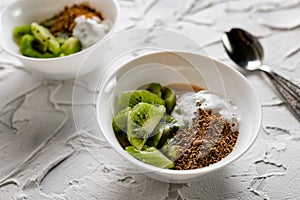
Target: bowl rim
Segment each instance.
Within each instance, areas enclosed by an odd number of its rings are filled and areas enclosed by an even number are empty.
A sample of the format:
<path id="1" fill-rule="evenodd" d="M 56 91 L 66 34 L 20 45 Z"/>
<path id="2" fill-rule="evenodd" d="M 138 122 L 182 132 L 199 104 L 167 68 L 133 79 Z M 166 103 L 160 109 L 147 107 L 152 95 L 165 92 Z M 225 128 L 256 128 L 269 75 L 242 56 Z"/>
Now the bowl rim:
<path id="1" fill-rule="evenodd" d="M 258 136 L 259 132 L 261 128 L 262 120 L 262 109 L 259 97 L 258 96 L 253 87 L 243 74 L 242 74 L 234 68 L 227 64 L 213 57 L 209 56 L 193 51 L 185 51 L 177 50 L 175 51 L 167 51 L 153 52 L 142 55 L 129 60 L 114 70 L 116 71 L 110 72 L 109 76 L 125 66 L 130 64 L 138 59 L 142 59 L 146 57 L 166 53 L 173 53 L 182 55 L 185 54 L 201 57 L 204 59 L 208 59 L 222 67 L 228 68 L 235 74 L 239 77 L 248 85 L 254 96 L 255 100 L 255 104 L 258 105 L 258 123 L 254 131 L 251 132 L 255 134 L 248 143 L 243 147 L 242 151 L 238 152 L 237 155 L 226 162 L 222 162 L 220 161 L 211 165 L 204 167 L 196 169 L 184 170 L 174 170 L 161 168 L 153 166 L 149 164 L 143 162 L 135 158 L 129 154 L 120 146 L 115 146 L 113 141 L 110 140 L 110 139 L 105 132 L 102 127 L 99 115 L 101 114 L 99 109 L 101 93 L 97 96 L 96 109 L 97 122 L 102 134 L 116 152 L 120 155 L 125 158 L 132 163 L 138 166 L 138 169 L 142 168 L 144 170 L 148 170 L 144 173 L 158 172 L 160 174 L 171 175 L 175 175 L 170 179 L 176 179 L 176 176 L 187 175 L 199 175 L 204 174 L 215 171 L 233 162 L 239 158 L 247 152 L 254 143 Z M 187 176 L 186 179 L 190 179 Z M 177 179 L 180 180 L 180 178 Z"/>
<path id="2" fill-rule="evenodd" d="M 79 55 L 80 54 L 88 53 L 88 51 L 90 51 L 94 49 L 98 46 L 102 44 L 102 42 L 108 38 L 111 34 L 113 34 L 119 22 L 120 18 L 120 7 L 116 0 L 110 0 L 111 4 L 112 3 L 116 10 L 115 17 L 115 21 L 111 27 L 110 28 L 109 32 L 101 39 L 94 44 L 85 49 L 82 50 L 73 54 L 67 55 L 68 56 L 49 58 L 37 58 L 29 57 L 25 56 L 20 53 L 16 53 L 4 47 L 0 39 L 0 47 L 6 52 L 11 55 L 23 60 L 32 61 L 46 62 L 59 60 L 62 59 L 71 59 L 71 58 Z M 3 17 L 2 17 L 7 11 L 8 13 L 9 8 L 13 7 L 17 4 L 20 3 L 20 0 L 13 0 L 6 4 L 5 6 L 0 13 L 0 35 L 1 33 L 3 28 L 2 21 Z M 53 3 L 55 3 L 54 0 Z"/>

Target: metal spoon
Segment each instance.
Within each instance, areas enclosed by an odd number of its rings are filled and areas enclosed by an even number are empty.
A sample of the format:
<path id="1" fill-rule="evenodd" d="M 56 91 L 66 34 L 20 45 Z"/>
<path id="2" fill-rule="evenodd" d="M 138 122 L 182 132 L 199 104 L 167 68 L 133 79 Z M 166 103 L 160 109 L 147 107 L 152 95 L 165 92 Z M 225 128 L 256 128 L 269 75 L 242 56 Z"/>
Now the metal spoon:
<path id="1" fill-rule="evenodd" d="M 263 71 L 270 79 L 278 91 L 285 100 L 288 106 L 298 120 L 300 121 L 300 88 L 296 85 L 285 78 L 272 71 L 270 68 L 262 63 L 264 55 L 263 48 L 257 38 L 245 31 L 237 28 L 232 28 L 229 32 L 225 32 L 222 36 L 222 42 L 225 49 L 230 58 L 238 65 L 243 68 L 249 71 Z"/>

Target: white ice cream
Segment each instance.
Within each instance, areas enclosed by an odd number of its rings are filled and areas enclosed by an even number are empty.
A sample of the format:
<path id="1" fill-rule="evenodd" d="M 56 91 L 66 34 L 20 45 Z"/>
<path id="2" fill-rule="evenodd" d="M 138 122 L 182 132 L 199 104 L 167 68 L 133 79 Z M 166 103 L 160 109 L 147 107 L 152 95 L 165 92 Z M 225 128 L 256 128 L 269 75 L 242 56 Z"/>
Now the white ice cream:
<path id="1" fill-rule="evenodd" d="M 80 16 L 75 19 L 76 24 L 73 30 L 72 35 L 74 36 L 81 41 L 83 49 L 84 49 L 94 44 L 100 40 L 108 33 L 109 29 L 109 27 L 107 21 L 101 21 L 101 19 L 97 17 L 89 18 L 84 17 L 86 16 Z"/>
<path id="2" fill-rule="evenodd" d="M 238 118 L 236 106 L 229 100 L 225 98 L 220 95 L 210 92 L 206 90 L 204 90 L 197 93 L 187 93 L 183 95 L 179 98 L 175 107 L 172 113 L 173 116 L 180 120 L 182 124 L 186 125 L 190 125 L 192 123 L 192 119 L 196 117 L 197 108 L 198 102 L 202 103 L 200 107 L 204 110 L 212 110 L 212 112 L 220 114 L 225 120 L 229 122 L 232 126 L 233 131 L 237 130 L 239 118 Z"/>

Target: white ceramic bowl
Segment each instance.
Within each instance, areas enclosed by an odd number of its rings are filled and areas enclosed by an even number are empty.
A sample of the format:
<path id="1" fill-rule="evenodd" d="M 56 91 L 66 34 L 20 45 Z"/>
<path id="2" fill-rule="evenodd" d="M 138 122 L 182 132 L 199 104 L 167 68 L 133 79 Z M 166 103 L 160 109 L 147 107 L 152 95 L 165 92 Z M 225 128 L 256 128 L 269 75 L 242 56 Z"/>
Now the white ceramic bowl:
<path id="1" fill-rule="evenodd" d="M 98 122 L 103 135 L 115 150 L 121 155 L 136 166 L 138 170 L 153 178 L 161 181 L 179 183 L 187 182 L 195 180 L 205 174 L 212 172 L 225 166 L 237 159 L 248 150 L 255 140 L 259 132 L 261 121 L 261 107 L 257 96 L 254 90 L 244 76 L 237 71 L 225 64 L 211 58 L 198 54 L 186 52 L 179 52 L 175 53 L 167 52 L 159 52 L 145 55 L 137 58 L 116 69 L 109 68 L 104 72 L 99 81 L 100 91 L 97 104 L 97 112 Z M 113 114 L 113 105 L 117 95 L 125 91 L 138 88 L 142 85 L 151 82 L 158 82 L 162 84 L 183 82 L 190 83 L 207 88 L 209 91 L 218 93 L 226 97 L 234 102 L 238 109 L 238 114 L 240 118 L 239 133 L 238 140 L 234 149 L 227 157 L 216 163 L 207 167 L 193 170 L 177 170 L 161 169 L 144 163 L 134 158 L 125 151 L 120 145 L 116 138 L 111 125 Z M 89 57 L 90 61 L 97 58 L 97 52 L 95 51 Z"/>
<path id="2" fill-rule="evenodd" d="M 13 39 L 13 29 L 17 26 L 38 22 L 53 16 L 63 10 L 65 6 L 70 6 L 84 2 L 88 2 L 92 8 L 94 8 L 98 11 L 102 12 L 104 17 L 110 22 L 110 31 L 106 34 L 105 38 L 111 34 L 115 28 L 119 15 L 119 7 L 115 0 L 62 0 L 58 1 L 48 0 L 19 0 L 10 2 L 1 14 L 0 21 L 0 45 L 5 51 L 18 58 L 23 63 L 24 67 L 29 69 L 45 78 L 58 80 L 75 78 L 81 66 L 82 62 L 95 46 L 99 45 L 103 39 L 92 46 L 77 53 L 68 56 L 56 58 L 43 59 L 26 57 L 20 54 L 18 46 Z M 86 68 L 80 70 L 79 76 L 87 73 L 93 70 L 93 66 L 86 66 Z"/>

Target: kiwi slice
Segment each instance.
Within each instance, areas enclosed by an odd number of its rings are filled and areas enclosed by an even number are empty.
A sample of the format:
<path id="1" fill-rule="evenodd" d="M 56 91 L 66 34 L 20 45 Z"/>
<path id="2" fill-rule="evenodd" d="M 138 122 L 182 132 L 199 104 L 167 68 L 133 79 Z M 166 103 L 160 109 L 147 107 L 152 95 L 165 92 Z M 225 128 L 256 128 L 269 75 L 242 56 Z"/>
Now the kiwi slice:
<path id="1" fill-rule="evenodd" d="M 54 54 L 57 55 L 60 53 L 60 45 L 56 38 L 55 37 L 48 29 L 36 23 L 32 23 L 31 25 L 31 29 L 34 36 L 44 47 L 45 48 L 44 51 L 48 50 Z"/>
<path id="2" fill-rule="evenodd" d="M 163 98 L 165 101 L 166 110 L 167 114 L 170 114 L 173 110 L 176 104 L 176 94 L 173 90 L 169 88 L 164 86 L 165 87 L 162 87 Z"/>
<path id="3" fill-rule="evenodd" d="M 131 145 L 128 139 L 127 134 L 127 124 L 128 114 L 131 109 L 128 107 L 121 111 L 113 118 L 112 123 L 113 130 L 119 142 L 123 148 L 127 148 L 126 147 Z"/>
<path id="4" fill-rule="evenodd" d="M 127 134 L 127 130 L 128 116 L 132 108 L 128 107 L 119 112 L 113 119 L 112 122 L 112 126 L 115 134 L 122 147 L 125 148 L 132 145 L 139 149 L 143 148 L 144 145 L 147 139 L 134 137 Z"/>
<path id="5" fill-rule="evenodd" d="M 174 163 L 164 155 L 158 150 L 154 147 L 147 147 L 142 150 L 139 150 L 133 147 L 134 146 L 128 146 L 130 147 L 126 147 L 126 151 L 131 155 L 137 159 L 145 163 L 161 168 L 174 168 Z"/>
<path id="6" fill-rule="evenodd" d="M 154 94 L 155 94 L 160 97 L 162 96 L 161 87 L 162 86 L 158 83 L 151 83 L 147 86 L 146 90 L 147 90 L 153 93 Z"/>
<path id="7" fill-rule="evenodd" d="M 23 35 L 24 36 L 26 34 L 32 34 L 31 27 L 31 25 L 25 25 L 21 26 L 18 26 L 14 28 L 13 33 L 14 39 L 19 43 Z"/>
<path id="8" fill-rule="evenodd" d="M 29 34 L 25 34 L 21 39 L 19 49 L 22 55 L 30 57 L 39 58 L 51 58 L 56 56 L 52 54 L 51 53 L 47 52 L 42 53 L 35 49 L 35 40 L 34 36 Z"/>
<path id="9" fill-rule="evenodd" d="M 128 131 L 127 130 L 127 125 L 128 113 L 129 113 L 131 109 L 132 108 L 128 107 L 124 109 L 117 114 L 113 119 L 114 122 L 115 120 L 115 126 L 113 128 L 119 129 L 123 131 L 124 132 Z"/>
<path id="10" fill-rule="evenodd" d="M 73 54 L 80 51 L 82 46 L 80 41 L 76 38 L 75 37 L 71 37 L 67 39 L 66 39 L 62 45 L 61 48 L 61 56 L 64 55 L 62 56 Z"/>
<path id="11" fill-rule="evenodd" d="M 129 107 L 133 108 L 136 105 L 141 102 L 148 103 L 154 105 L 158 104 L 159 105 L 164 105 L 165 103 L 165 101 L 161 98 L 154 94 L 149 91 L 145 90 L 134 90 L 132 91 L 128 91 L 123 93 L 117 103 L 117 106 L 118 110 L 121 110 L 129 106 Z"/>
<path id="12" fill-rule="evenodd" d="M 163 119 L 162 119 L 157 127 L 155 132 L 156 134 L 150 138 L 147 142 L 150 146 L 154 146 L 159 149 L 162 148 L 162 147 L 167 140 L 173 134 L 177 131 L 179 130 L 180 126 L 179 122 L 172 116 L 170 115 L 165 115 Z"/>
<path id="13" fill-rule="evenodd" d="M 129 138 L 129 142 L 134 137 L 142 139 L 148 139 L 152 134 L 158 124 L 164 115 L 165 113 L 165 107 L 161 105 L 153 105 L 148 103 L 144 103 L 143 102 L 139 103 L 130 111 L 128 115 L 127 128 L 127 133 Z M 142 148 L 141 147 L 134 144 L 131 145 L 133 145 L 138 149 Z M 144 140 L 141 142 L 145 142 Z"/>
<path id="14" fill-rule="evenodd" d="M 133 136 L 127 135 L 127 137 L 131 145 L 135 147 L 133 148 L 139 149 L 137 150 L 141 150 L 144 146 L 147 141 L 147 138 L 140 138 Z"/>

